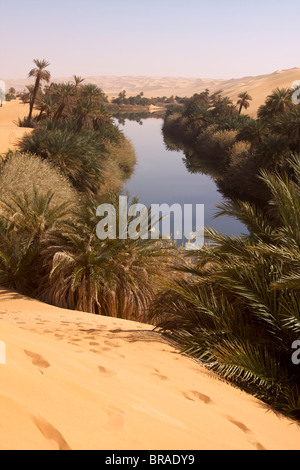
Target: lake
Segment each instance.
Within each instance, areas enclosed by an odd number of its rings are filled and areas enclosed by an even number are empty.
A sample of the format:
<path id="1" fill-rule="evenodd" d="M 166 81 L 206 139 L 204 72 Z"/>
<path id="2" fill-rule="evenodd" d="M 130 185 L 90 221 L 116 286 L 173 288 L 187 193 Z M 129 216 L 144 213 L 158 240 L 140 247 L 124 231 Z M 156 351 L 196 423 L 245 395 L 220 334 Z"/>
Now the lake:
<path id="1" fill-rule="evenodd" d="M 138 196 L 139 202 L 146 205 L 165 203 L 171 205 L 175 203 L 184 204 L 204 204 L 204 222 L 206 228 L 213 228 L 224 234 L 239 236 L 248 232 L 245 226 L 238 220 L 224 216 L 216 219 L 212 218 L 216 212 L 215 205 L 225 199 L 218 190 L 214 181 L 210 176 L 199 173 L 190 173 L 186 168 L 183 161 L 185 157 L 183 151 L 171 151 L 167 149 L 163 139 L 162 130 L 163 119 L 142 119 L 142 125 L 135 121 L 126 120 L 124 125 L 119 124 L 120 128 L 131 141 L 136 151 L 137 161 L 134 174 L 127 182 L 125 191 L 128 191 L 130 197 Z"/>

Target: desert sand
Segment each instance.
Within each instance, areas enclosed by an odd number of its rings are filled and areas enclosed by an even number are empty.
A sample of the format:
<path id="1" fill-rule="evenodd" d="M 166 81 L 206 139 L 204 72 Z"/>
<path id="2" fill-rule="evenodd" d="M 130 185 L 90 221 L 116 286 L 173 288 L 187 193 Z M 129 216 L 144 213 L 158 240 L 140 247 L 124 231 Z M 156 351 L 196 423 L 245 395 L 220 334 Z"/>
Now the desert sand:
<path id="1" fill-rule="evenodd" d="M 164 450 L 189 449 L 228 449 L 253 450 L 300 449 L 300 430 L 296 424 L 269 411 L 257 400 L 222 381 L 194 360 L 180 354 L 177 348 L 166 340 L 149 325 L 113 318 L 66 310 L 51 306 L 6 290 L 0 290 L 0 339 L 6 343 L 6 364 L 0 366 L 0 449 L 120 449 Z"/>
<path id="2" fill-rule="evenodd" d="M 31 130 L 23 127 L 18 127 L 14 121 L 17 121 L 18 118 L 22 119 L 28 115 L 29 109 L 29 104 L 24 104 L 18 100 L 14 100 L 9 102 L 4 103 L 2 107 L 0 107 L 0 154 L 4 153 L 10 149 L 15 150 L 18 139 L 23 136 L 25 132 L 29 131 Z"/>
<path id="3" fill-rule="evenodd" d="M 210 449 L 259 450 L 300 449 L 300 429 L 295 423 L 268 410 L 258 400 L 220 380 L 196 361 L 181 354 L 176 346 L 170 343 L 150 325 L 57 308 L 0 288 L 0 339 L 6 346 L 6 363 L 0 365 L 0 449 L 65 450 L 69 449 L 190 450 Z M 11 121 L 24 114 L 25 106 L 12 101 L 0 109 L 0 135 L 2 152 L 15 143 L 15 138 L 26 130 L 16 128 Z"/>
<path id="4" fill-rule="evenodd" d="M 253 97 L 250 108 L 246 111 L 252 116 L 255 115 L 259 106 L 264 103 L 266 97 L 276 88 L 291 87 L 293 82 L 300 79 L 300 67 L 287 70 L 279 70 L 272 73 L 258 76 L 250 76 L 226 80 L 222 79 L 204 78 L 170 77 L 130 76 L 96 76 L 86 77 L 84 83 L 93 83 L 100 87 L 110 98 L 118 96 L 120 91 L 126 90 L 127 96 L 136 95 L 143 91 L 145 97 L 166 96 L 191 96 L 195 93 L 199 93 L 203 91 L 207 88 L 212 92 L 222 90 L 223 95 L 229 96 L 235 104 L 239 93 L 246 91 Z M 5 80 L 7 88 L 12 87 L 21 92 L 28 84 L 33 82 L 28 79 L 10 79 Z M 62 82 L 73 81 L 72 77 L 62 77 L 58 78 L 53 78 L 53 82 Z"/>

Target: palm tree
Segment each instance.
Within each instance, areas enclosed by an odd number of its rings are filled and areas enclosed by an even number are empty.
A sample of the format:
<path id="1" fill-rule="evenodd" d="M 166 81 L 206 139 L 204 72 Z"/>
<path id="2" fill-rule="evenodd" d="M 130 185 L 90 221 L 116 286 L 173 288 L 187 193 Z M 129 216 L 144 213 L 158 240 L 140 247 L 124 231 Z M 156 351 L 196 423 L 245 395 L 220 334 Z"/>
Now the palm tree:
<path id="1" fill-rule="evenodd" d="M 295 146 L 296 151 L 300 154 L 300 106 L 295 106 L 289 113 L 284 115 L 279 118 L 275 125 L 277 132 L 281 132 L 288 136 L 291 144 Z"/>
<path id="2" fill-rule="evenodd" d="M 224 97 L 218 94 L 214 98 L 213 96 L 212 103 L 211 114 L 216 117 L 223 116 L 230 116 L 236 114 L 236 108 L 232 101 L 229 97 L 225 96 Z"/>
<path id="3" fill-rule="evenodd" d="M 87 99 L 94 103 L 101 103 L 104 99 L 105 95 L 101 89 L 96 85 L 92 84 L 86 84 L 81 87 L 81 96 L 85 99 Z"/>
<path id="4" fill-rule="evenodd" d="M 276 166 L 280 165 L 290 156 L 290 151 L 288 139 L 286 135 L 271 134 L 266 136 L 262 142 L 258 145 L 256 150 L 256 154 L 259 158 L 262 166 L 272 168 L 276 168 Z"/>
<path id="5" fill-rule="evenodd" d="M 36 105 L 36 109 L 40 111 L 40 113 L 37 119 L 38 121 L 42 118 L 43 114 L 43 112 L 46 117 L 53 117 L 56 112 L 57 112 L 57 108 L 58 106 L 54 96 L 50 93 L 45 93 L 37 100 Z"/>
<path id="6" fill-rule="evenodd" d="M 52 119 L 44 121 L 43 126 L 36 127 L 31 134 L 27 134 L 20 140 L 19 147 L 21 151 L 35 154 L 48 161 L 60 170 L 65 177 L 70 181 L 74 188 L 81 192 L 94 194 L 101 190 L 103 173 L 107 153 L 103 142 L 100 136 L 92 130 L 84 128 L 78 132 L 77 123 L 70 120 L 62 121 Z"/>
<path id="7" fill-rule="evenodd" d="M 122 318 L 143 321 L 146 310 L 153 299 L 157 288 L 157 282 L 167 274 L 168 259 L 171 255 L 168 249 L 163 249 L 157 240 L 124 240 L 116 239 L 98 240 L 95 229 L 98 222 L 96 215 L 96 210 L 98 205 L 97 201 L 91 201 L 83 206 L 78 208 L 73 215 L 73 221 L 66 224 L 63 230 L 54 230 L 48 239 L 44 254 L 44 261 L 51 276 L 46 276 L 40 290 L 40 299 L 62 307 Z M 112 197 L 110 201 L 116 206 L 116 198 Z"/>
<path id="8" fill-rule="evenodd" d="M 240 107 L 239 108 L 239 113 L 240 115 L 243 107 L 246 111 L 248 109 L 250 105 L 249 101 L 252 101 L 252 97 L 247 93 L 249 92 L 243 92 L 238 95 L 239 101 L 238 99 L 237 103 Z"/>
<path id="9" fill-rule="evenodd" d="M 72 102 L 72 98 L 74 97 L 75 93 L 75 88 L 74 84 L 70 83 L 61 83 L 56 86 L 55 93 L 54 95 L 58 105 L 57 110 L 54 116 L 55 119 L 60 119 L 62 116 L 64 111 L 66 110 L 67 114 L 70 114 L 70 106 Z"/>
<path id="10" fill-rule="evenodd" d="M 267 98 L 264 105 L 260 106 L 258 110 L 258 117 L 264 119 L 264 118 L 269 119 L 285 113 L 292 109 L 294 105 L 291 98 L 293 89 L 289 88 L 276 88 Z"/>
<path id="11" fill-rule="evenodd" d="M 35 68 L 31 69 L 28 76 L 31 77 L 35 77 L 35 82 L 32 99 L 30 103 L 30 108 L 28 117 L 28 121 L 31 121 L 32 115 L 33 110 L 34 106 L 40 86 L 41 82 L 44 81 L 49 84 L 50 78 L 51 76 L 49 71 L 45 70 L 50 64 L 45 60 L 41 60 L 35 59 L 33 61 L 36 66 Z"/>
<path id="12" fill-rule="evenodd" d="M 213 242 L 204 246 L 202 250 L 193 253 L 197 263 L 183 271 L 187 278 L 170 283 L 170 288 L 156 298 L 152 312 L 160 323 L 160 328 L 179 342 L 184 350 L 199 359 L 220 376 L 262 400 L 276 410 L 300 422 L 300 370 L 291 362 L 292 343 L 300 337 L 300 305 L 299 301 L 300 281 L 300 156 L 289 162 L 289 174 L 294 173 L 292 178 L 285 173 L 262 172 L 261 177 L 272 193 L 270 204 L 272 212 L 264 211 L 252 204 L 235 200 L 220 205 L 218 216 L 238 217 L 249 229 L 249 235 L 239 237 L 225 236 L 214 230 L 207 230 L 206 237 Z"/>
<path id="13" fill-rule="evenodd" d="M 79 76 L 73 75 L 73 77 L 75 84 L 75 90 L 77 91 L 80 85 L 85 79 Z"/>
<path id="14" fill-rule="evenodd" d="M 0 201 L 1 212 L 0 225 L 0 280 L 1 284 L 17 290 L 22 293 L 32 295 L 37 287 L 44 272 L 44 268 L 41 259 L 42 242 L 47 236 L 48 232 L 58 226 L 64 218 L 66 218 L 70 210 L 71 203 L 67 202 L 56 204 L 52 203 L 54 194 L 50 191 L 46 193 L 39 191 L 33 186 L 33 190 L 25 192 L 22 194 L 14 194 Z"/>
<path id="15" fill-rule="evenodd" d="M 263 120 L 255 119 L 249 119 L 239 130 L 237 136 L 237 140 L 245 140 L 250 142 L 252 146 L 255 146 L 262 143 L 263 138 L 266 134 L 268 129 L 266 124 Z"/>

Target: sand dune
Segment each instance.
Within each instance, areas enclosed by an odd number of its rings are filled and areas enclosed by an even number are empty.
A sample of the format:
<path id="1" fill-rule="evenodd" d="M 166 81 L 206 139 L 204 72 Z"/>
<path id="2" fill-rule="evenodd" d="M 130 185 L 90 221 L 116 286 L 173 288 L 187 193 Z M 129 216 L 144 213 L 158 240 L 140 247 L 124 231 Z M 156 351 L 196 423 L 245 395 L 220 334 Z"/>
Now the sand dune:
<path id="1" fill-rule="evenodd" d="M 251 76 L 227 80 L 207 78 L 163 77 L 131 76 L 96 76 L 86 77 L 85 82 L 95 84 L 102 88 L 105 93 L 110 97 L 117 96 L 120 91 L 126 90 L 128 96 L 137 94 L 143 92 L 146 97 L 162 96 L 191 96 L 195 93 L 199 93 L 207 88 L 212 92 L 222 90 L 223 94 L 227 95 L 236 102 L 238 94 L 243 91 L 248 91 L 253 98 L 253 101 L 249 110 L 249 114 L 254 115 L 260 105 L 264 102 L 266 97 L 277 87 L 290 87 L 294 81 L 300 80 L 300 68 L 294 68 L 289 70 L 279 70 L 273 73 L 259 76 Z M 7 89 L 12 86 L 18 90 L 22 91 L 27 84 L 32 82 L 28 79 L 8 79 L 6 81 Z M 53 82 L 68 81 L 72 81 L 72 77 L 63 77 L 59 78 L 53 78 Z"/>
<path id="2" fill-rule="evenodd" d="M 56 308 L 3 289 L 0 293 L 0 339 L 6 343 L 6 365 L 0 365 L 1 388 L 0 393 L 0 449 L 140 449 L 147 450 L 190 449 L 300 449 L 300 430 L 295 424 L 264 409 L 259 401 L 221 381 L 193 360 L 178 354 L 177 350 L 148 325 L 122 320 Z"/>
<path id="3" fill-rule="evenodd" d="M 20 100 L 15 100 L 10 102 L 6 102 L 0 109 L 0 154 L 6 152 L 10 149 L 15 150 L 18 139 L 22 137 L 26 132 L 31 130 L 23 127 L 18 127 L 14 121 L 17 121 L 18 118 L 22 119 L 28 115 L 29 109 L 29 104 L 23 104 Z"/>

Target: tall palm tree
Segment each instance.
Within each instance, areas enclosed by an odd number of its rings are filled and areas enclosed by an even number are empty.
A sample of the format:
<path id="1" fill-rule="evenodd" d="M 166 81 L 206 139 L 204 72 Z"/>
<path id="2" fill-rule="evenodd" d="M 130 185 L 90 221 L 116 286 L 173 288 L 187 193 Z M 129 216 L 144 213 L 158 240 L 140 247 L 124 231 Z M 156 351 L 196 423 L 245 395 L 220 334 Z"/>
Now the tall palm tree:
<path id="1" fill-rule="evenodd" d="M 49 83 L 51 77 L 50 72 L 45 69 L 50 65 L 46 60 L 42 60 L 34 59 L 33 61 L 36 66 L 35 68 L 31 69 L 28 76 L 31 77 L 35 77 L 35 82 L 32 99 L 30 103 L 30 108 L 28 117 L 28 121 L 31 121 L 32 117 L 32 114 L 34 106 L 40 86 L 42 81 Z"/>
<path id="2" fill-rule="evenodd" d="M 252 97 L 250 96 L 248 92 L 243 92 L 238 95 L 239 101 L 238 99 L 237 103 L 240 107 L 239 108 L 239 113 L 240 115 L 243 107 L 246 111 L 250 106 L 249 100 L 250 101 L 252 101 Z"/>

